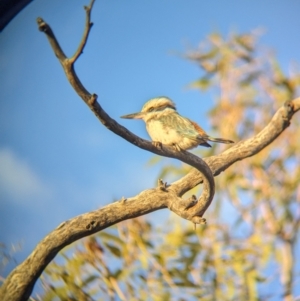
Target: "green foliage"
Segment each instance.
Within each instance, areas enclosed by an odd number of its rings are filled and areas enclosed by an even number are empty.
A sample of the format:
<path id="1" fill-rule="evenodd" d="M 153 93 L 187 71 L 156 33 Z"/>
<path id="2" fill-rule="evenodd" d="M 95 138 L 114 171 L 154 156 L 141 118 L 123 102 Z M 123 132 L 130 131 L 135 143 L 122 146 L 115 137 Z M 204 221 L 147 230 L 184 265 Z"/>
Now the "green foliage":
<path id="1" fill-rule="evenodd" d="M 180 219 L 169 221 L 173 226 L 168 229 L 155 227 L 141 219 L 136 219 L 122 223 L 117 227 L 91 237 L 65 251 L 59 259 L 49 265 L 43 277 L 43 283 L 51 283 L 52 286 L 47 289 L 43 300 L 55 300 L 55 296 L 62 300 L 68 300 L 72 299 L 83 300 L 109 300 L 186 300 L 188 295 L 188 300 L 213 300 L 220 297 L 225 293 L 229 296 L 221 300 L 246 300 L 249 294 L 257 295 L 255 284 L 260 276 L 260 282 L 265 280 L 256 272 L 257 264 L 250 259 L 254 254 L 260 256 L 263 264 L 266 260 L 260 254 L 265 251 L 258 248 L 260 242 L 255 240 L 256 236 L 252 236 L 250 245 L 241 246 L 239 239 L 231 240 L 225 248 L 223 240 L 227 235 L 227 230 L 221 225 L 204 226 L 194 231 L 192 225 L 184 223 Z M 240 278 L 238 290 L 232 279 L 236 277 Z M 210 241 L 214 236 L 214 244 Z M 58 265 L 57 261 L 63 260 Z M 251 286 L 251 290 L 245 290 Z"/>
<path id="2" fill-rule="evenodd" d="M 17 264 L 16 259 L 15 261 L 14 255 L 22 249 L 22 244 L 20 243 L 13 245 L 9 248 L 4 244 L 0 242 L 0 275 L 2 274 L 5 269 L 6 265 L 13 262 L 15 264 Z M 4 282 L 4 278 L 0 277 L 0 282 Z"/>
<path id="3" fill-rule="evenodd" d="M 191 225 L 172 215 L 173 220 L 159 227 L 142 219 L 127 221 L 71 246 L 47 268 L 43 276 L 45 287 L 44 300 L 100 300 L 264 300 L 277 297 L 279 300 L 284 292 L 285 300 L 293 300 L 293 283 L 299 280 L 295 266 L 298 262 L 295 253 L 296 240 L 299 234 L 300 168 L 300 135 L 299 118 L 295 117 L 289 128 L 273 143 L 255 156 L 237 163 L 216 178 L 216 194 L 213 204 L 206 214 L 209 225 L 198 227 L 195 231 Z M 209 113 L 211 127 L 221 137 L 227 137 L 236 141 L 244 140 L 256 134 L 265 127 L 279 107 L 299 93 L 300 73 L 293 67 L 287 76 L 271 53 L 262 51 L 257 45 L 257 33 L 233 34 L 226 40 L 215 32 L 198 49 L 188 54 L 188 58 L 203 68 L 203 75 L 190 86 L 199 89 L 212 89 L 217 96 L 215 105 Z M 162 168 L 161 176 L 180 176 L 186 174 L 191 167 L 171 163 Z M 215 145 L 208 154 L 219 153 L 229 146 Z M 156 157 L 151 164 L 160 162 Z"/>

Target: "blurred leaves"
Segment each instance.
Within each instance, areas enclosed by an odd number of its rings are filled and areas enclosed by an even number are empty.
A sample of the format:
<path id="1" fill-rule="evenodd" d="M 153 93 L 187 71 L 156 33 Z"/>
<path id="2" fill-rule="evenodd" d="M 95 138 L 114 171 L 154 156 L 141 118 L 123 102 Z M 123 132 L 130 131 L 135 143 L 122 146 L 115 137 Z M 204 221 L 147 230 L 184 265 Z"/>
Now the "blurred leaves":
<path id="1" fill-rule="evenodd" d="M 199 227 L 195 231 L 191 225 L 174 217 L 168 222 L 156 221 L 148 222 L 141 218 L 127 221 L 71 246 L 47 268 L 43 276 L 45 288 L 44 300 L 138 300 L 270 300 L 276 299 L 293 300 L 293 286 L 299 279 L 299 259 L 295 250 L 299 235 L 300 213 L 300 134 L 299 117 L 295 115 L 289 128 L 275 141 L 255 156 L 237 163 L 216 178 L 216 196 L 207 213 L 208 225 Z M 185 56 L 201 68 L 201 76 L 191 84 L 192 88 L 203 90 L 210 89 L 217 95 L 215 105 L 209 112 L 211 127 L 221 137 L 227 137 L 235 141 L 240 141 L 255 135 L 267 125 L 276 110 L 286 101 L 299 95 L 300 73 L 294 65 L 289 71 L 283 70 L 271 51 L 266 50 L 258 45 L 259 31 L 251 33 L 231 34 L 227 39 L 216 33 L 212 34 L 194 50 Z M 184 176 L 190 169 L 187 165 L 171 163 L 162 167 L 160 178 Z M 220 152 L 229 146 L 215 144 L 209 152 L 209 156 Z M 161 161 L 155 156 L 150 164 L 156 164 Z"/>

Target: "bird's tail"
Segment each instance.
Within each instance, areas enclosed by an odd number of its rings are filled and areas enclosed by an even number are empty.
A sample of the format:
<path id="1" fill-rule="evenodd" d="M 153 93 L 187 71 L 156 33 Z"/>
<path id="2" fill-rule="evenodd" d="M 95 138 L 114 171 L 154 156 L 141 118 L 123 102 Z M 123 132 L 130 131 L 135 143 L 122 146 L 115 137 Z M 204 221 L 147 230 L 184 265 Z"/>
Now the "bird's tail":
<path id="1" fill-rule="evenodd" d="M 220 138 L 214 138 L 209 136 L 208 135 L 207 140 L 214 142 L 222 143 L 226 144 L 230 144 L 235 142 L 234 141 L 226 139 Z"/>

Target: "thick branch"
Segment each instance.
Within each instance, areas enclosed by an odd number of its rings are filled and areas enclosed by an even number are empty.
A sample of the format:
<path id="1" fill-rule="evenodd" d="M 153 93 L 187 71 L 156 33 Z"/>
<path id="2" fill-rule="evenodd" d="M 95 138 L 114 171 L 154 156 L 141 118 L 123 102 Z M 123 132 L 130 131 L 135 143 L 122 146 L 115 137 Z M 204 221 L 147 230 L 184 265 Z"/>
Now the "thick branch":
<path id="1" fill-rule="evenodd" d="M 167 204 L 180 199 L 173 193 L 168 193 L 158 188 L 156 189 L 146 190 L 135 197 L 128 199 L 124 199 L 106 206 L 104 208 L 75 217 L 65 222 L 60 225 L 40 242 L 30 256 L 16 268 L 10 274 L 0 289 L 0 300 L 7 301 L 27 300 L 29 297 L 36 281 L 50 261 L 55 257 L 57 253 L 67 245 L 81 238 L 95 233 L 123 220 L 129 219 L 152 212 L 159 209 L 166 208 Z"/>
<path id="2" fill-rule="evenodd" d="M 291 101 L 287 101 L 275 114 L 268 125 L 263 130 L 253 137 L 235 144 L 233 147 L 216 156 L 212 156 L 204 159 L 212 171 L 215 177 L 225 170 L 230 166 L 236 162 L 252 156 L 256 154 L 273 142 L 290 124 L 291 119 L 296 112 L 300 110 L 300 97 L 299 97 Z M 196 170 L 192 170 L 191 172 L 173 184 L 176 190 L 176 193 L 180 196 L 202 182 L 202 175 Z"/>
<path id="3" fill-rule="evenodd" d="M 196 185 L 202 181 L 201 176 L 198 171 L 191 171 L 187 176 L 167 187 L 161 185 L 157 188 L 143 191 L 138 195 L 134 197 L 120 200 L 101 209 L 75 217 L 63 223 L 40 242 L 30 256 L 14 270 L 10 274 L 0 289 L 0 300 L 27 300 L 31 292 L 35 282 L 47 265 L 63 247 L 83 237 L 95 233 L 121 221 L 139 216 L 161 209 L 168 207 L 171 209 L 173 204 L 181 204 L 188 207 L 189 202 L 184 203 L 180 197 L 178 196 L 186 190 L 185 186 L 190 186 L 190 180 Z M 255 154 L 265 147 L 279 136 L 287 126 L 292 117 L 300 108 L 300 97 L 279 108 L 269 124 L 256 136 L 238 144 L 239 146 L 236 150 L 237 154 L 232 152 L 232 148 L 219 155 L 208 158 L 205 160 L 215 175 L 218 175 L 232 164 L 237 161 Z"/>

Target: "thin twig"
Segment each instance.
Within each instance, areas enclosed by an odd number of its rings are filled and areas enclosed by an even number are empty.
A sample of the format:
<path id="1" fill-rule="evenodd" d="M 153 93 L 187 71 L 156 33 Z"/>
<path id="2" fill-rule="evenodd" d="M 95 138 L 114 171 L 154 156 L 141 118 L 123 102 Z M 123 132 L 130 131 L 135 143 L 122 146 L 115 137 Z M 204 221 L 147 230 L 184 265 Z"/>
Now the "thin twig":
<path id="1" fill-rule="evenodd" d="M 79 57 L 83 52 L 85 46 L 87 42 L 88 37 L 93 24 L 90 20 L 91 20 L 91 11 L 93 7 L 95 0 L 91 0 L 90 4 L 89 6 L 85 6 L 84 8 L 86 12 L 86 19 L 85 30 L 81 41 L 77 50 L 73 56 L 69 59 L 70 63 L 74 64 Z"/>
<path id="2" fill-rule="evenodd" d="M 58 42 L 51 28 L 46 24 L 42 18 L 38 17 L 37 20 L 38 27 L 40 31 L 44 32 L 48 38 L 50 44 L 56 56 L 59 60 L 61 63 L 65 60 L 67 59 L 67 58 L 61 47 Z"/>

